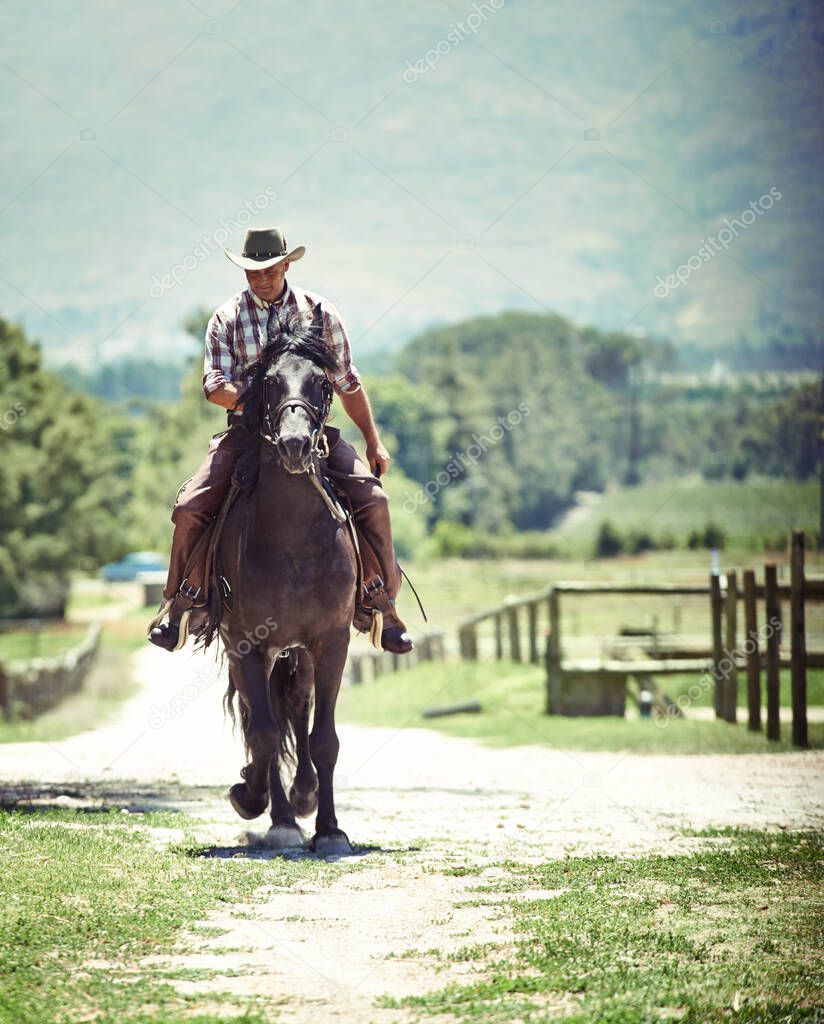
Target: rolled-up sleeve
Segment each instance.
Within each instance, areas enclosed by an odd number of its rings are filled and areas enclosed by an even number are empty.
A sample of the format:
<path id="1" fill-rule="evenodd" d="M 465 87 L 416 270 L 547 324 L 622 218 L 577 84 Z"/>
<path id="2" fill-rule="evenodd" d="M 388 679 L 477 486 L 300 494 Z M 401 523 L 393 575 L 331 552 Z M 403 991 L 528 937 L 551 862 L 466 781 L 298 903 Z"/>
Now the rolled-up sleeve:
<path id="1" fill-rule="evenodd" d="M 358 371 L 352 362 L 349 339 L 341 317 L 334 305 L 325 302 L 323 306 L 324 326 L 324 336 L 327 344 L 335 354 L 337 362 L 337 373 L 329 375 L 334 389 L 337 393 L 350 393 L 359 390 L 361 386 L 361 379 Z"/>
<path id="2" fill-rule="evenodd" d="M 216 312 L 210 319 L 206 330 L 205 343 L 204 371 L 202 383 L 204 393 L 207 398 L 215 391 L 231 381 L 233 362 L 230 333 L 225 319 Z"/>

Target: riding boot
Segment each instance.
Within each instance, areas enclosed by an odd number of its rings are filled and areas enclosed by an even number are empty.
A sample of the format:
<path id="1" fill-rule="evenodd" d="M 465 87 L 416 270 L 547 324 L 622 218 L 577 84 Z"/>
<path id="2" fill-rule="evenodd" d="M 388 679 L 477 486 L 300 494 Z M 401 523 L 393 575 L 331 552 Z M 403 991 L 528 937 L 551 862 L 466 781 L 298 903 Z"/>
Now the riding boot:
<path id="1" fill-rule="evenodd" d="M 373 646 L 388 652 L 398 654 L 410 653 L 415 646 L 405 624 L 398 615 L 395 608 L 395 599 L 389 595 L 380 575 L 376 574 L 364 583 L 361 602 L 356 612 L 355 622 L 356 628 L 360 628 L 359 623 L 369 623 L 364 631 L 368 630 Z"/>
<path id="2" fill-rule="evenodd" d="M 191 617 L 196 610 L 205 607 L 201 599 L 202 591 L 200 587 L 192 587 L 184 580 L 175 596 L 162 602 L 157 614 L 148 625 L 148 638 L 150 642 L 161 648 L 171 652 L 179 650 L 185 645 L 191 630 Z M 168 622 L 162 622 L 168 613 Z"/>

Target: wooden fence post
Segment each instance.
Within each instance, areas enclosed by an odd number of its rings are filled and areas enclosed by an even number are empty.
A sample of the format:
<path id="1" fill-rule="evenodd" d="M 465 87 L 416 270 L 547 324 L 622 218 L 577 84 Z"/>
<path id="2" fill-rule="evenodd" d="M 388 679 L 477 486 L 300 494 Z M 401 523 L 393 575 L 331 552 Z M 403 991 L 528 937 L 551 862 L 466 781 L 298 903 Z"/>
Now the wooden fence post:
<path id="1" fill-rule="evenodd" d="M 434 637 L 434 658 L 442 662 L 445 658 L 445 648 L 443 632 L 438 630 Z"/>
<path id="2" fill-rule="evenodd" d="M 0 666 L 0 714 L 6 721 L 12 721 L 12 704 L 11 681 L 4 671 L 2 663 Z"/>
<path id="3" fill-rule="evenodd" d="M 459 639 L 461 659 L 471 661 L 477 661 L 478 655 L 476 628 L 475 622 L 462 625 L 459 632 Z"/>
<path id="4" fill-rule="evenodd" d="M 710 577 L 710 593 L 712 636 L 713 664 L 714 692 L 714 706 L 716 718 L 723 718 L 722 689 L 722 680 L 720 674 L 720 665 L 723 655 L 722 626 L 722 603 L 720 577 L 713 573 Z"/>
<path id="5" fill-rule="evenodd" d="M 792 741 L 795 746 L 808 747 L 807 704 L 807 665 L 805 623 L 805 568 L 804 533 L 796 529 L 792 534 L 791 559 L 791 595 L 790 599 L 792 730 Z"/>
<path id="6" fill-rule="evenodd" d="M 500 612 L 496 612 L 493 617 L 494 627 L 495 660 L 503 660 L 502 624 L 502 617 Z"/>
<path id="7" fill-rule="evenodd" d="M 363 679 L 361 658 L 359 655 L 355 655 L 351 661 L 351 681 L 353 685 L 358 685 L 362 683 Z"/>
<path id="8" fill-rule="evenodd" d="M 518 662 L 522 661 L 519 630 L 518 615 L 518 609 L 516 604 L 512 603 L 506 607 L 506 614 L 508 626 L 510 655 L 513 661 Z"/>
<path id="9" fill-rule="evenodd" d="M 747 702 L 748 708 L 748 730 L 758 732 L 761 728 L 760 663 L 759 641 L 757 619 L 756 578 L 754 570 L 745 570 L 743 577 L 743 587 L 746 639 Z"/>
<path id="10" fill-rule="evenodd" d="M 736 660 L 737 642 L 737 575 L 734 569 L 727 572 L 727 587 L 725 607 L 726 629 L 726 658 L 731 664 L 723 683 L 724 703 L 724 719 L 730 723 L 735 723 L 737 718 L 737 664 Z"/>
<path id="11" fill-rule="evenodd" d="M 527 606 L 528 626 L 529 660 L 530 664 L 538 664 L 540 660 L 539 656 L 537 634 L 537 622 L 538 608 L 537 601 L 530 601 Z"/>
<path id="12" fill-rule="evenodd" d="M 780 739 L 779 699 L 780 683 L 779 649 L 781 633 L 780 621 L 781 623 L 776 565 L 765 565 L 765 608 L 767 639 L 766 680 L 766 695 L 767 715 L 766 734 L 768 739 L 776 741 Z"/>
<path id="13" fill-rule="evenodd" d="M 550 592 L 548 597 L 549 629 L 547 641 L 547 714 L 560 714 L 560 703 L 562 679 L 560 623 L 560 595 L 554 587 Z"/>

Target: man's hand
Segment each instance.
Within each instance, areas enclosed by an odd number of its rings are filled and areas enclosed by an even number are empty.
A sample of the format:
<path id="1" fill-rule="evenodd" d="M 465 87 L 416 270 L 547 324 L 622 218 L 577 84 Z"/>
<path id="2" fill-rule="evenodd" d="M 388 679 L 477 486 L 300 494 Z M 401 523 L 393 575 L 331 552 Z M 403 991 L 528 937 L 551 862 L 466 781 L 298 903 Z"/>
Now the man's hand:
<path id="1" fill-rule="evenodd" d="M 391 457 L 379 438 L 376 438 L 367 444 L 366 450 L 367 462 L 371 470 L 379 477 L 383 476 L 388 472 L 391 460 Z"/>

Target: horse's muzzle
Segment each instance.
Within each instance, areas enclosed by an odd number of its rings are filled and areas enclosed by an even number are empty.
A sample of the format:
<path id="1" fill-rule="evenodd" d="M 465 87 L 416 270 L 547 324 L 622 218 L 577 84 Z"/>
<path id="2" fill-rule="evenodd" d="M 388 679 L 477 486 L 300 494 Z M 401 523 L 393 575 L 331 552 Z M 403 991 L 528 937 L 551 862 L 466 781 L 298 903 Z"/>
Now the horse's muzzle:
<path id="1" fill-rule="evenodd" d="M 281 435 L 276 442 L 276 446 L 283 468 L 291 474 L 299 474 L 307 472 L 311 466 L 312 448 L 310 436 L 285 436 Z"/>

